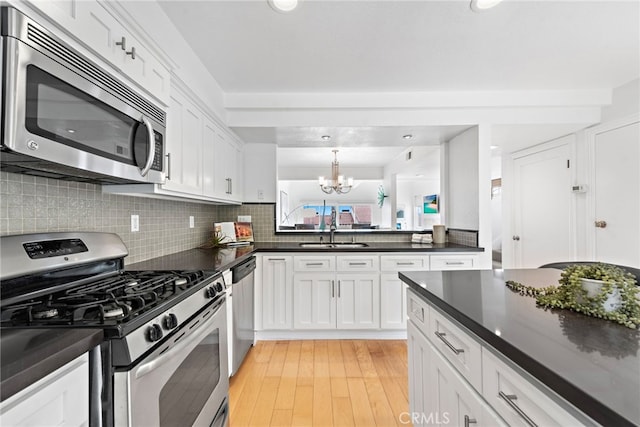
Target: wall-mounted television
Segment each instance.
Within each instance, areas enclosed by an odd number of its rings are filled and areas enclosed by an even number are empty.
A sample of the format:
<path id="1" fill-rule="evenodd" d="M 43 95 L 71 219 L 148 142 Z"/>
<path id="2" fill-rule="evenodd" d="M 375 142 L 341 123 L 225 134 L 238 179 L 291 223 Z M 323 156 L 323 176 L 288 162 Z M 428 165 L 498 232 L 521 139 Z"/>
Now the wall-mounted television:
<path id="1" fill-rule="evenodd" d="M 432 195 L 428 195 L 423 197 L 423 214 L 434 214 L 439 213 L 439 197 L 436 193 Z"/>

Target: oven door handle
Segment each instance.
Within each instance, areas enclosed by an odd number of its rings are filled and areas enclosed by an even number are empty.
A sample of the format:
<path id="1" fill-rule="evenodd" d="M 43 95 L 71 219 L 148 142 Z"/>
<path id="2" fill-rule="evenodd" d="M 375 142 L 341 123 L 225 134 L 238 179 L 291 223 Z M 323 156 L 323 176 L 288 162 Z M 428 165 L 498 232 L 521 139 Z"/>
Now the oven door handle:
<path id="1" fill-rule="evenodd" d="M 135 377 L 137 379 L 146 375 L 163 365 L 186 348 L 210 331 L 206 326 L 206 324 L 217 315 L 225 299 L 222 299 L 220 303 L 214 309 L 213 313 L 210 314 L 199 327 L 184 338 L 180 342 L 158 357 L 149 362 L 142 365 L 136 370 Z M 199 321 L 204 320 L 200 316 Z"/>

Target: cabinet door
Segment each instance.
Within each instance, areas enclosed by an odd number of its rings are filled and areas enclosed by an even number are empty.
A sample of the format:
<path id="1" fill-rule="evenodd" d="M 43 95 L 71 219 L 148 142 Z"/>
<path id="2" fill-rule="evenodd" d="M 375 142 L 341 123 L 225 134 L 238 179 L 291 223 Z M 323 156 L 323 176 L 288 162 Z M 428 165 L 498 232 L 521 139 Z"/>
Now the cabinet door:
<path id="1" fill-rule="evenodd" d="M 293 293 L 294 317 L 294 327 L 301 329 L 336 329 L 336 283 L 334 274 L 303 273 L 299 273 L 294 276 Z"/>
<path id="2" fill-rule="evenodd" d="M 409 414 L 416 414 L 417 419 L 412 419 L 414 426 L 427 424 L 427 420 L 420 420 L 421 414 L 428 414 L 432 405 L 430 391 L 429 371 L 431 350 L 427 339 L 413 322 L 409 321 L 407 324 L 407 335 L 409 395 Z M 400 420 L 404 422 L 408 420 Z"/>
<path id="3" fill-rule="evenodd" d="M 408 286 L 400 280 L 397 274 L 385 273 L 381 274 L 380 289 L 380 320 L 382 329 L 405 329 L 407 326 L 407 313 L 406 290 Z"/>
<path id="4" fill-rule="evenodd" d="M 25 426 L 89 426 L 89 381 L 88 354 L 84 354 L 0 403 L 0 425 L 18 427 Z"/>
<path id="5" fill-rule="evenodd" d="M 264 330 L 283 329 L 291 329 L 293 326 L 293 314 L 292 267 L 292 256 L 264 256 L 262 264 L 262 296 L 261 300 L 262 308 L 262 326 Z"/>
<path id="6" fill-rule="evenodd" d="M 336 300 L 337 324 L 337 329 L 376 329 L 380 328 L 380 280 L 378 274 L 342 274 L 337 276 Z"/>
<path id="7" fill-rule="evenodd" d="M 115 68 L 121 71 L 140 87 L 164 103 L 169 102 L 170 84 L 170 76 L 168 71 L 144 45 L 138 40 L 107 10 L 98 2 L 85 0 L 77 2 L 77 18 L 73 27 L 67 27 L 81 42 L 111 64 Z"/>
<path id="8" fill-rule="evenodd" d="M 169 112 L 167 116 L 167 131 L 166 146 L 167 160 L 166 164 L 167 178 L 166 183 L 162 185 L 164 189 L 195 194 L 202 194 L 202 152 L 203 130 L 203 114 L 187 97 L 177 90 L 173 90 L 171 95 Z"/>
<path id="9" fill-rule="evenodd" d="M 430 388 L 426 395 L 432 395 L 431 406 L 426 412 L 432 416 L 435 425 L 476 426 L 505 426 L 505 422 L 493 411 L 481 397 L 432 345 L 428 343 L 430 350 L 430 363 L 428 375 Z"/>
<path id="10" fill-rule="evenodd" d="M 214 160 L 214 181 L 215 197 L 226 200 L 234 200 L 234 190 L 239 193 L 240 186 L 236 177 L 238 165 L 238 156 L 236 146 L 222 130 L 217 129 L 214 150 L 215 159 Z"/>

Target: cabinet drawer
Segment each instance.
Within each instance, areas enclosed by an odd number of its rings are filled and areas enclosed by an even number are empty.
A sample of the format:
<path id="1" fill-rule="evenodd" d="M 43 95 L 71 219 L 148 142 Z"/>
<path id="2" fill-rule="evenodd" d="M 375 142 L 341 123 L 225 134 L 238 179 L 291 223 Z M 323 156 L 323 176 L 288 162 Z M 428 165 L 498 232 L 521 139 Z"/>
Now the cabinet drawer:
<path id="1" fill-rule="evenodd" d="M 482 362 L 481 345 L 466 332 L 461 328 L 446 318 L 437 310 L 431 309 L 429 317 L 429 330 L 428 337 L 434 345 L 442 354 L 460 373 L 478 391 L 482 390 Z"/>
<path id="2" fill-rule="evenodd" d="M 319 271 L 335 271 L 335 256 L 294 256 L 294 271 L 300 272 Z"/>
<path id="3" fill-rule="evenodd" d="M 365 271 L 370 272 L 379 270 L 379 260 L 378 256 L 365 255 L 355 256 L 337 256 L 337 271 L 344 272 L 348 272 Z"/>
<path id="4" fill-rule="evenodd" d="M 530 381 L 517 372 L 485 347 L 482 351 L 482 367 L 483 383 L 482 394 L 489 404 L 512 426 L 529 426 L 534 424 L 540 426 L 570 426 L 584 425 L 585 421 L 580 421 L 556 402 L 562 398 L 557 396 L 553 399 Z M 532 378 L 531 381 L 538 381 Z"/>
<path id="5" fill-rule="evenodd" d="M 477 268 L 478 263 L 477 259 L 477 255 L 431 255 L 430 262 L 430 269 L 435 271 L 448 270 L 453 270 L 472 269 Z"/>
<path id="6" fill-rule="evenodd" d="M 409 318 L 419 329 L 423 334 L 427 335 L 429 327 L 429 306 L 423 299 L 410 290 L 407 289 L 407 314 Z"/>
<path id="7" fill-rule="evenodd" d="M 398 256 L 384 255 L 380 257 L 381 261 L 381 271 L 394 271 L 425 270 L 429 270 L 429 256 L 410 256 L 400 255 Z"/>

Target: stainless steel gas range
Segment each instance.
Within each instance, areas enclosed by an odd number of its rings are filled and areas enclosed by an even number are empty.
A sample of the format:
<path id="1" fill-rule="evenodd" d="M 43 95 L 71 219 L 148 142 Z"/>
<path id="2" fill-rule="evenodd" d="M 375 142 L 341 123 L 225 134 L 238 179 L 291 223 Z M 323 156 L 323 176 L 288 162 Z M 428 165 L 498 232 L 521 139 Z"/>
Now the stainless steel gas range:
<path id="1" fill-rule="evenodd" d="M 103 328 L 106 340 L 90 353 L 91 379 L 91 425 L 96 426 L 223 426 L 227 424 L 228 369 L 225 286 L 222 276 L 216 272 L 193 271 L 124 271 L 124 258 L 129 252 L 116 234 L 79 232 L 6 236 L 1 238 L 0 327 L 5 328 Z"/>

